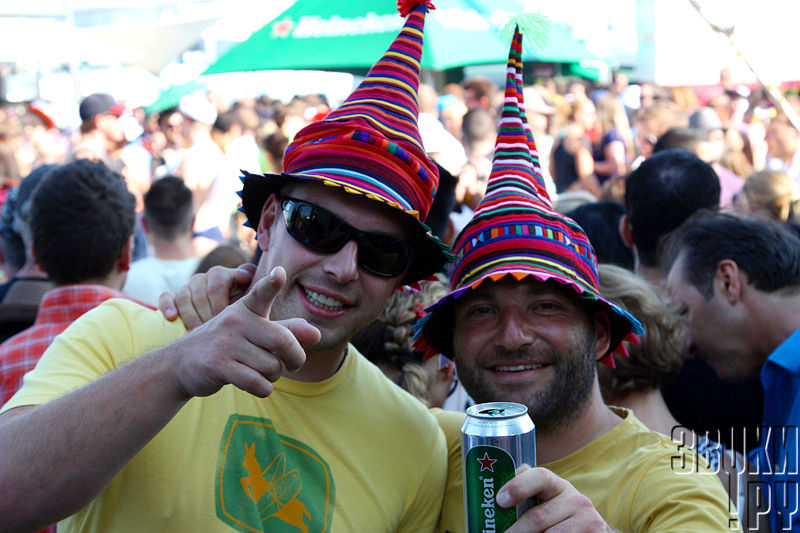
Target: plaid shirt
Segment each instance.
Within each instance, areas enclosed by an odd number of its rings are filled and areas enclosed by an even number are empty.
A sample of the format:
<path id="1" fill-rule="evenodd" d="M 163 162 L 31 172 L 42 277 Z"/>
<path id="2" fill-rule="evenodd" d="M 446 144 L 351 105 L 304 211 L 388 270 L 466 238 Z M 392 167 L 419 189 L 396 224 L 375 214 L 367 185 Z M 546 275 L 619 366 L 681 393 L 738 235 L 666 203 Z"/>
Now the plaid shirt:
<path id="1" fill-rule="evenodd" d="M 12 337 L 0 345 L 0 405 L 6 403 L 21 386 L 24 374 L 33 369 L 37 362 L 56 336 L 62 332 L 75 320 L 104 301 L 113 298 L 132 299 L 125 294 L 107 287 L 96 285 L 69 285 L 49 290 L 44 296 L 40 304 L 36 320 L 32 326 Z"/>

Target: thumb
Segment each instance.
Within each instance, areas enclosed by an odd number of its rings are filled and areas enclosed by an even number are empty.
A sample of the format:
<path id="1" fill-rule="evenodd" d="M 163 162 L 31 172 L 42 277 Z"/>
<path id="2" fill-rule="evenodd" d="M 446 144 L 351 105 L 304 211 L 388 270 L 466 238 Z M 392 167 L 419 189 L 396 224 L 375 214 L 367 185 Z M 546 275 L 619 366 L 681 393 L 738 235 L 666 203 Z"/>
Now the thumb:
<path id="1" fill-rule="evenodd" d="M 290 330 L 301 346 L 306 346 L 315 344 L 319 342 L 321 338 L 321 334 L 319 330 L 304 319 L 298 318 L 292 318 L 281 321 L 280 322 L 283 326 Z"/>
<path id="2" fill-rule="evenodd" d="M 272 304 L 277 294 L 283 286 L 286 281 L 286 273 L 283 267 L 277 266 L 267 275 L 255 283 L 247 294 L 241 298 L 241 302 L 252 312 L 264 318 L 268 318 Z"/>

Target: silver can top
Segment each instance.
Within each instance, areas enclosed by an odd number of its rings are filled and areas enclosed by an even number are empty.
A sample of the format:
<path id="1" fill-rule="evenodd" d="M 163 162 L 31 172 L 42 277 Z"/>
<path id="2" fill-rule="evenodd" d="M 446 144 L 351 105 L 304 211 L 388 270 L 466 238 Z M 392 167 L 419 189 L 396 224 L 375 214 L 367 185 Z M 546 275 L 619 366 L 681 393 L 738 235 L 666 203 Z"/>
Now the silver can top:
<path id="1" fill-rule="evenodd" d="M 512 402 L 491 402 L 487 403 L 477 404 L 467 408 L 467 415 L 474 418 L 489 419 L 505 419 L 518 417 L 527 414 L 528 409 L 525 405 Z"/>

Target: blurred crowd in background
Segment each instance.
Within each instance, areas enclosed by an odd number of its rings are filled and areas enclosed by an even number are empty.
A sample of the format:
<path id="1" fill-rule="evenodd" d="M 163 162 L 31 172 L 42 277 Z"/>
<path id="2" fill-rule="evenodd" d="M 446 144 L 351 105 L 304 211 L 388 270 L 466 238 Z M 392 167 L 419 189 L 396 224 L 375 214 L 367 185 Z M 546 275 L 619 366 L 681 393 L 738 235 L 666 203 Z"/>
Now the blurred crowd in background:
<path id="1" fill-rule="evenodd" d="M 568 213 L 586 204 L 603 204 L 612 225 L 623 213 L 625 177 L 654 152 L 674 148 L 687 150 L 713 166 L 721 185 L 720 205 L 787 222 L 795 222 L 800 174 L 800 135 L 794 118 L 800 109 L 800 97 L 790 91 L 770 94 L 765 88 L 733 84 L 727 70 L 721 71 L 718 85 L 698 91 L 630 82 L 624 72 L 616 72 L 607 86 L 575 78 L 546 79 L 524 88 L 525 108 L 538 148 L 539 159 L 557 211 Z M 202 91 L 182 97 L 177 106 L 148 113 L 142 108 L 130 108 L 107 94 L 93 94 L 80 101 L 81 127 L 74 131 L 59 130 L 44 101 L 0 106 L 0 202 L 26 176 L 42 165 L 61 164 L 81 158 L 101 161 L 124 176 L 137 201 L 138 225 L 134 259 L 158 255 L 141 224 L 145 196 L 153 184 L 166 177 L 178 178 L 191 191 L 194 217 L 191 227 L 191 241 L 178 256 L 196 267 L 202 257 L 222 246 L 215 254 L 231 264 L 251 258 L 256 251 L 253 231 L 242 226 L 243 216 L 237 212 L 240 172 L 281 172 L 283 152 L 295 133 L 309 123 L 320 120 L 331 108 L 322 94 L 299 95 L 284 103 L 263 94 L 231 102 L 212 92 Z M 491 79 L 478 76 L 435 89 L 424 84 L 419 88 L 420 128 L 425 149 L 453 182 L 456 199 L 443 240 L 451 243 L 482 197 L 490 170 L 502 93 Z M 3 279 L 9 279 L 23 266 L 19 256 L 1 244 Z M 596 245 L 600 261 L 633 268 L 633 256 L 623 245 L 616 257 L 603 257 L 607 246 Z M 194 271 L 187 267 L 174 283 L 160 288 L 175 289 Z M 153 294 L 143 300 L 156 303 Z"/>

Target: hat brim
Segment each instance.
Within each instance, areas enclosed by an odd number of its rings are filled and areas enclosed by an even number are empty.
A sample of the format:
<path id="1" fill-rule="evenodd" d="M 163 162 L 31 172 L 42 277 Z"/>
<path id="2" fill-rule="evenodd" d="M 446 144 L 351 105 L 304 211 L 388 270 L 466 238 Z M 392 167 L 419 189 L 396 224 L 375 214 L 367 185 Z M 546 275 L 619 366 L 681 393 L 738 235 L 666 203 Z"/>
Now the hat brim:
<path id="1" fill-rule="evenodd" d="M 453 337 L 455 310 L 455 301 L 487 280 L 497 281 L 507 276 L 512 276 L 518 281 L 530 276 L 540 281 L 555 281 L 571 287 L 589 306 L 596 306 L 607 311 L 610 321 L 611 332 L 609 348 L 599 360 L 613 366 L 613 353 L 617 352 L 623 340 L 632 340 L 631 334 L 643 334 L 644 330 L 639 322 L 626 311 L 596 293 L 592 292 L 565 278 L 549 274 L 529 272 L 500 272 L 484 276 L 470 285 L 456 289 L 427 309 L 428 313 L 415 326 L 416 333 L 415 338 L 421 337 L 432 350 L 454 359 Z"/>
<path id="2" fill-rule="evenodd" d="M 408 226 L 412 229 L 412 246 L 414 250 L 414 257 L 410 266 L 402 280 L 402 284 L 411 284 L 428 278 L 443 269 L 444 265 L 453 259 L 447 246 L 431 233 L 427 225 L 417 219 L 412 215 L 403 211 L 398 204 L 391 204 L 387 201 L 381 201 L 401 212 L 409 222 Z M 261 174 L 253 174 L 242 170 L 243 176 L 243 188 L 241 194 L 244 214 L 253 229 L 257 229 L 260 220 L 263 207 L 270 195 L 279 191 L 285 184 L 291 180 L 309 181 L 332 187 L 340 187 L 348 193 L 355 194 L 361 193 L 330 180 L 323 181 L 312 177 L 286 173 L 276 174 L 269 173 Z M 383 199 L 371 198 L 378 201 Z"/>

